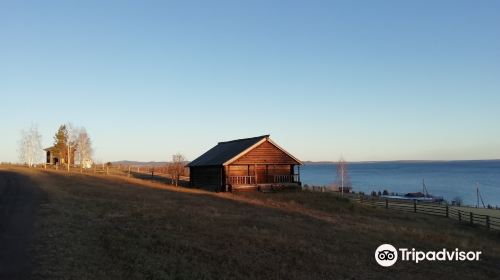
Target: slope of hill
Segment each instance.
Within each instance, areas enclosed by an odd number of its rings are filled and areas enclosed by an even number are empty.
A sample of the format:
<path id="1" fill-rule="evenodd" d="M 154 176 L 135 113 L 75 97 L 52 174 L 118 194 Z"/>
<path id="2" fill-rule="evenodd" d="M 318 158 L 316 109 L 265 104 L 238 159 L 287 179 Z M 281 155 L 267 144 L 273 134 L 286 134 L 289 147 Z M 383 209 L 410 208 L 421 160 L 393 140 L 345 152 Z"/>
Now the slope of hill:
<path id="1" fill-rule="evenodd" d="M 15 171 L 27 175 L 47 193 L 48 199 L 39 210 L 33 251 L 35 255 L 34 279 L 64 278 L 69 279 L 201 279 L 432 279 L 436 278 L 461 279 L 465 276 L 474 279 L 500 278 L 500 241 L 498 233 L 465 226 L 444 218 L 413 214 L 407 214 L 363 206 L 332 194 L 303 192 L 265 194 L 259 193 L 234 194 L 228 193 L 214 193 L 193 189 L 178 188 L 136 179 L 110 176 L 83 175 L 52 171 L 47 172 L 19 169 Z M 374 259 L 374 251 L 381 243 L 390 243 L 396 246 L 424 250 L 439 250 L 443 248 L 482 251 L 481 262 L 422 262 L 418 264 L 411 262 L 401 262 L 388 269 L 378 266 Z"/>

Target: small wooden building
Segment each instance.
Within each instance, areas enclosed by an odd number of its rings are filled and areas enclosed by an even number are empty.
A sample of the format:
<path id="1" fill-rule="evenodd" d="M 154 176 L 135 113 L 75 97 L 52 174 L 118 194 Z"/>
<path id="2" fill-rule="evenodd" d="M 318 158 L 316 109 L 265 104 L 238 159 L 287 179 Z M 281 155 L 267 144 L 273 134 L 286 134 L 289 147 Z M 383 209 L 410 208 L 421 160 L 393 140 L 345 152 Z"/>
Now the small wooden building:
<path id="1" fill-rule="evenodd" d="M 46 164 L 51 165 L 62 165 L 67 164 L 67 160 L 65 157 L 67 156 L 67 152 L 63 152 L 61 156 L 61 153 L 53 146 L 45 149 L 44 150 L 46 153 Z M 71 164 L 74 165 L 75 161 L 75 149 L 73 149 L 71 156 Z"/>
<path id="2" fill-rule="evenodd" d="M 58 152 L 57 153 L 55 147 L 52 146 L 43 150 L 46 152 L 46 164 L 53 165 L 58 165 L 64 163 L 64 159 L 60 160 L 60 156 Z"/>
<path id="3" fill-rule="evenodd" d="M 301 161 L 296 158 L 271 140 L 267 134 L 262 136 L 235 140 L 220 143 L 205 153 L 188 164 L 190 171 L 190 186 L 214 190 L 224 190 L 229 191 L 239 189 L 255 189 L 262 190 L 272 188 L 300 187 L 300 169 Z"/>

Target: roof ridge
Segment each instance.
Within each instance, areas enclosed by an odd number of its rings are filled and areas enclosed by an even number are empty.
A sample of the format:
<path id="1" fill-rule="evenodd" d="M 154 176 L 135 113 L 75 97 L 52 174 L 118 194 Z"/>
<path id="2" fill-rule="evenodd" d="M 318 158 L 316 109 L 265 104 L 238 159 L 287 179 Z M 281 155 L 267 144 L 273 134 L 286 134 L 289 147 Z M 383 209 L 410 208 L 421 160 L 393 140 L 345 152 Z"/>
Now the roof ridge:
<path id="1" fill-rule="evenodd" d="M 254 137 L 238 139 L 234 140 L 219 142 L 217 143 L 219 144 L 230 143 L 234 142 L 243 141 L 254 139 L 269 138 L 270 136 L 268 133 L 267 135 L 263 135 Z"/>

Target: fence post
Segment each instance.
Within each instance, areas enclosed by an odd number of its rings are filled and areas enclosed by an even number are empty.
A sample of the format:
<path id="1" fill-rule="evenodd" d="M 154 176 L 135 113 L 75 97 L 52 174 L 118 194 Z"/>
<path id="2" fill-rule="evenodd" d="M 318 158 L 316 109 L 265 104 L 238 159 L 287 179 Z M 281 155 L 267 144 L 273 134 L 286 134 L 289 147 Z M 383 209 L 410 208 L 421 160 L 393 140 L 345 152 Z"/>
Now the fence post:
<path id="1" fill-rule="evenodd" d="M 469 217 L 470 215 L 470 223 L 472 226 L 473 222 L 473 214 L 471 211 Z"/>
<path id="2" fill-rule="evenodd" d="M 131 169 L 130 164 L 128 167 L 128 177 L 130 177 Z"/>
<path id="3" fill-rule="evenodd" d="M 415 199 L 414 201 L 414 213 L 418 212 L 417 211 L 417 203 Z"/>
<path id="4" fill-rule="evenodd" d="M 388 199 L 386 199 L 385 202 L 385 208 L 388 209 Z"/>
<path id="5" fill-rule="evenodd" d="M 490 229 L 490 217 L 488 216 L 486 216 L 486 225 L 487 229 Z"/>
<path id="6" fill-rule="evenodd" d="M 109 166 L 106 166 L 106 174 L 109 175 Z"/>
<path id="7" fill-rule="evenodd" d="M 448 219 L 449 215 L 449 207 L 450 206 L 446 205 L 446 216 Z"/>
<path id="8" fill-rule="evenodd" d="M 458 219 L 460 223 L 462 219 L 461 218 L 461 210 L 458 210 Z"/>

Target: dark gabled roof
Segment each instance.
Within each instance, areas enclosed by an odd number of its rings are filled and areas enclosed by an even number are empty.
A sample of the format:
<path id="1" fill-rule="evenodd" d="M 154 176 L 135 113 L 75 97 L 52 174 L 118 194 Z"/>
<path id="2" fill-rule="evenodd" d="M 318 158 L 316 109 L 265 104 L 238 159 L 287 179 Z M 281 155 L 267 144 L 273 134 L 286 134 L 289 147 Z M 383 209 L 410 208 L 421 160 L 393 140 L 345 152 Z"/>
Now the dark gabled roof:
<path id="1" fill-rule="evenodd" d="M 220 166 L 243 152 L 257 143 L 264 139 L 269 137 L 269 135 L 263 135 L 263 136 L 241 139 L 230 141 L 224 142 L 220 142 L 214 147 L 191 162 L 187 165 L 188 167 L 203 166 Z"/>

